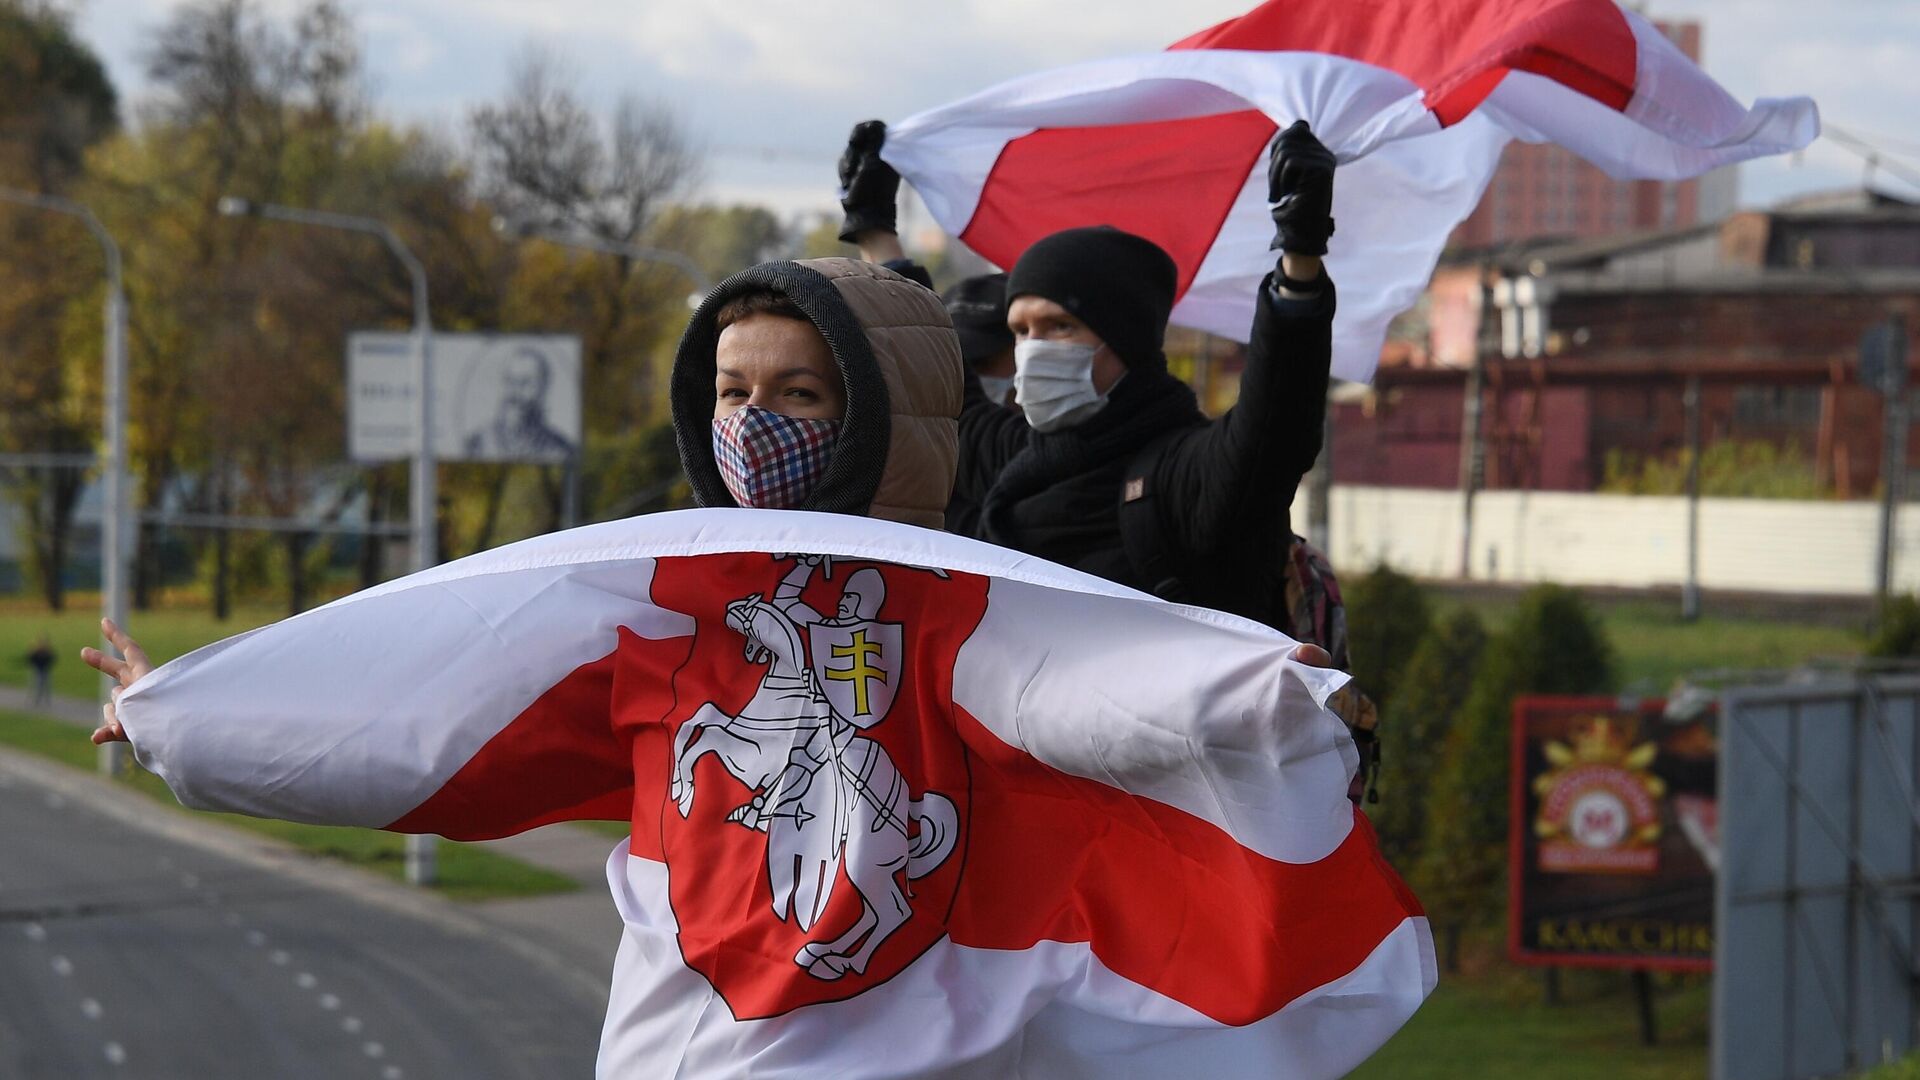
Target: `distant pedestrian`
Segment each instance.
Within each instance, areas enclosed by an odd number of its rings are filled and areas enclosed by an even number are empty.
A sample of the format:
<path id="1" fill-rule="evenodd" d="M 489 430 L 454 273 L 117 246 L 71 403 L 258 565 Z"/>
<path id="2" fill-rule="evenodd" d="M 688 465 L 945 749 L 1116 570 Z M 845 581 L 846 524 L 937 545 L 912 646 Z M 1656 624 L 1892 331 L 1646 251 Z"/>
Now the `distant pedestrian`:
<path id="1" fill-rule="evenodd" d="M 25 657 L 33 673 L 32 704 L 36 707 L 48 707 L 52 706 L 51 671 L 57 657 L 47 634 L 41 633 L 37 639 L 34 647 Z"/>

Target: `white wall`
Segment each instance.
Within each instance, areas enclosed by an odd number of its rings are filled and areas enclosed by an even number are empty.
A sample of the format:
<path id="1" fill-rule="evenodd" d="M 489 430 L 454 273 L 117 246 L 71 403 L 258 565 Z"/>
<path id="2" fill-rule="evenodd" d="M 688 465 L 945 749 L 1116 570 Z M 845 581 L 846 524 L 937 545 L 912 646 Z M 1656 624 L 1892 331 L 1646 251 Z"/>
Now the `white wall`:
<path id="1" fill-rule="evenodd" d="M 1682 585 L 1686 573 L 1687 505 L 1683 497 L 1496 491 L 1475 496 L 1472 577 L 1478 580 L 1634 587 Z M 1869 595 L 1874 591 L 1878 545 L 1878 503 L 1710 498 L 1701 500 L 1699 569 L 1702 588 L 1762 592 Z M 1455 578 L 1459 561 L 1461 498 L 1455 491 L 1341 485 L 1333 488 L 1329 499 L 1330 557 L 1338 571 L 1353 575 L 1382 560 L 1406 573 L 1429 578 Z M 1920 504 L 1903 507 L 1896 532 L 1895 583 L 1900 591 L 1920 591 Z M 1305 531 L 1309 496 L 1304 488 L 1292 511 L 1296 531 Z"/>

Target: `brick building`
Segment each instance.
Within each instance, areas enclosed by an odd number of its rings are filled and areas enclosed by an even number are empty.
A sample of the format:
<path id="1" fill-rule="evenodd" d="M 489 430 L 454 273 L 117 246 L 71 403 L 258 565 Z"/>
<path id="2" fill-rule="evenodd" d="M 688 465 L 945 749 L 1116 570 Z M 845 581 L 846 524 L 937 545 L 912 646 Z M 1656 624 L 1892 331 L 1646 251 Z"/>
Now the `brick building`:
<path id="1" fill-rule="evenodd" d="M 1457 485 L 1465 388 L 1476 349 L 1488 356 L 1483 404 L 1487 486 L 1589 491 L 1600 482 L 1609 452 L 1655 460 L 1675 457 L 1685 442 L 1684 386 L 1690 377 L 1700 380 L 1703 444 L 1730 439 L 1796 446 L 1811 455 L 1821 483 L 1843 497 L 1871 494 L 1880 477 L 1882 398 L 1858 376 L 1862 334 L 1894 312 L 1904 315 L 1910 359 L 1920 355 L 1920 206 L 1866 191 L 1797 200 L 1767 211 L 1737 213 L 1721 223 L 1590 241 L 1524 243 L 1456 253 L 1443 260 L 1422 303 L 1397 325 L 1372 388 L 1336 402 L 1332 459 L 1336 483 L 1447 487 Z M 1522 281 L 1538 298 L 1534 313 L 1482 302 L 1503 281 L 1509 296 Z"/>

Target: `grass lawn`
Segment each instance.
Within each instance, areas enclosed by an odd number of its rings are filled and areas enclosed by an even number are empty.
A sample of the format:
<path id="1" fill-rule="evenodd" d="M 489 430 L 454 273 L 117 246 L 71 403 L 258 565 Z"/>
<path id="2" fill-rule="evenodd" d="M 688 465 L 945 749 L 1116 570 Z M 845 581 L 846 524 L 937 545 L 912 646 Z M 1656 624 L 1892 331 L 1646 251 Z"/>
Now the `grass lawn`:
<path id="1" fill-rule="evenodd" d="M 1706 1074 L 1709 985 L 1696 978 L 1682 985 L 1660 985 L 1655 994 L 1659 1044 L 1648 1048 L 1640 1042 L 1637 1007 L 1626 973 L 1564 971 L 1561 1004 L 1544 1004 L 1538 974 L 1504 967 L 1476 976 L 1443 976 L 1439 987 L 1402 1031 L 1351 1076 L 1357 1080 L 1502 1080 L 1550 1076 L 1557 1080 L 1696 1080 Z"/>
<path id="2" fill-rule="evenodd" d="M 438 881 L 434 888 L 451 899 L 478 900 L 531 896 L 571 891 L 578 885 L 571 879 L 473 845 L 442 841 L 438 846 Z M 224 823 L 280 839 L 310 853 L 336 858 L 402 880 L 404 876 L 404 836 L 370 829 L 306 825 L 227 814 L 216 814 Z M 97 749 L 87 741 L 84 731 L 71 724 L 22 712 L 0 710 L 0 743 L 78 768 L 94 769 Z M 172 807 L 178 804 L 160 779 L 135 766 L 123 782 Z"/>
<path id="3" fill-rule="evenodd" d="M 1663 696 L 1680 676 L 1717 670 L 1791 667 L 1805 662 L 1860 657 L 1866 646 L 1864 634 L 1858 630 L 1781 619 L 1707 615 L 1691 623 L 1681 619 L 1677 606 L 1648 600 L 1596 600 L 1594 608 L 1615 651 L 1622 691 Z M 1510 597 L 1465 599 L 1436 595 L 1436 608 L 1471 606 L 1493 630 L 1501 626 L 1514 610 L 1517 593 Z"/>
<path id="4" fill-rule="evenodd" d="M 1681 675 L 1718 669 L 1750 669 L 1790 667 L 1804 662 L 1859 657 L 1867 645 L 1862 632 L 1837 627 L 1751 618 L 1707 616 L 1688 624 L 1669 606 L 1640 602 L 1601 607 L 1601 618 L 1618 657 L 1623 688 L 1664 694 Z"/>
<path id="5" fill-rule="evenodd" d="M 42 632 L 49 635 L 55 650 L 54 684 L 56 693 L 91 699 L 98 695 L 98 676 L 78 659 L 81 647 L 99 644 L 99 600 L 96 593 L 70 593 L 65 612 L 50 613 L 36 598 L 0 598 L 0 683 L 26 686 L 31 676 L 24 657 Z M 130 613 L 128 627 L 157 664 L 207 644 L 276 620 L 285 615 L 284 608 L 236 608 L 229 620 L 220 623 L 206 609 L 182 607 Z"/>

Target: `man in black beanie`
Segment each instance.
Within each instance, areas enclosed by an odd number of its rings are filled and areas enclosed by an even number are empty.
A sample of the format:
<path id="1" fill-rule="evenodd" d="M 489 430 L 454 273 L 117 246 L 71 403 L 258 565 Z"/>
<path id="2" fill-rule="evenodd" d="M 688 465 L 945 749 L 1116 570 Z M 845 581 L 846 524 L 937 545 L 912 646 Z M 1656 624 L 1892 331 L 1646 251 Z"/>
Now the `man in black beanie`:
<path id="1" fill-rule="evenodd" d="M 1065 230 L 1036 242 L 1020 258 L 1007 278 L 1008 324 L 1014 339 L 1016 412 L 995 406 L 970 375 L 961 420 L 956 498 L 979 503 L 972 535 L 1179 601 L 1230 611 L 1300 635 L 1286 603 L 1290 502 L 1321 446 L 1336 294 L 1320 263 L 1330 234 L 1333 156 L 1301 122 L 1279 135 L 1270 158 L 1269 183 L 1280 265 L 1261 286 L 1237 405 L 1217 420 L 1207 420 L 1190 389 L 1167 371 L 1162 341 L 1178 286 L 1175 262 L 1147 239 L 1105 226 Z M 846 238 L 871 258 L 902 259 L 891 214 L 899 177 L 878 157 L 885 127 L 871 121 L 856 128 L 841 169 Z"/>

